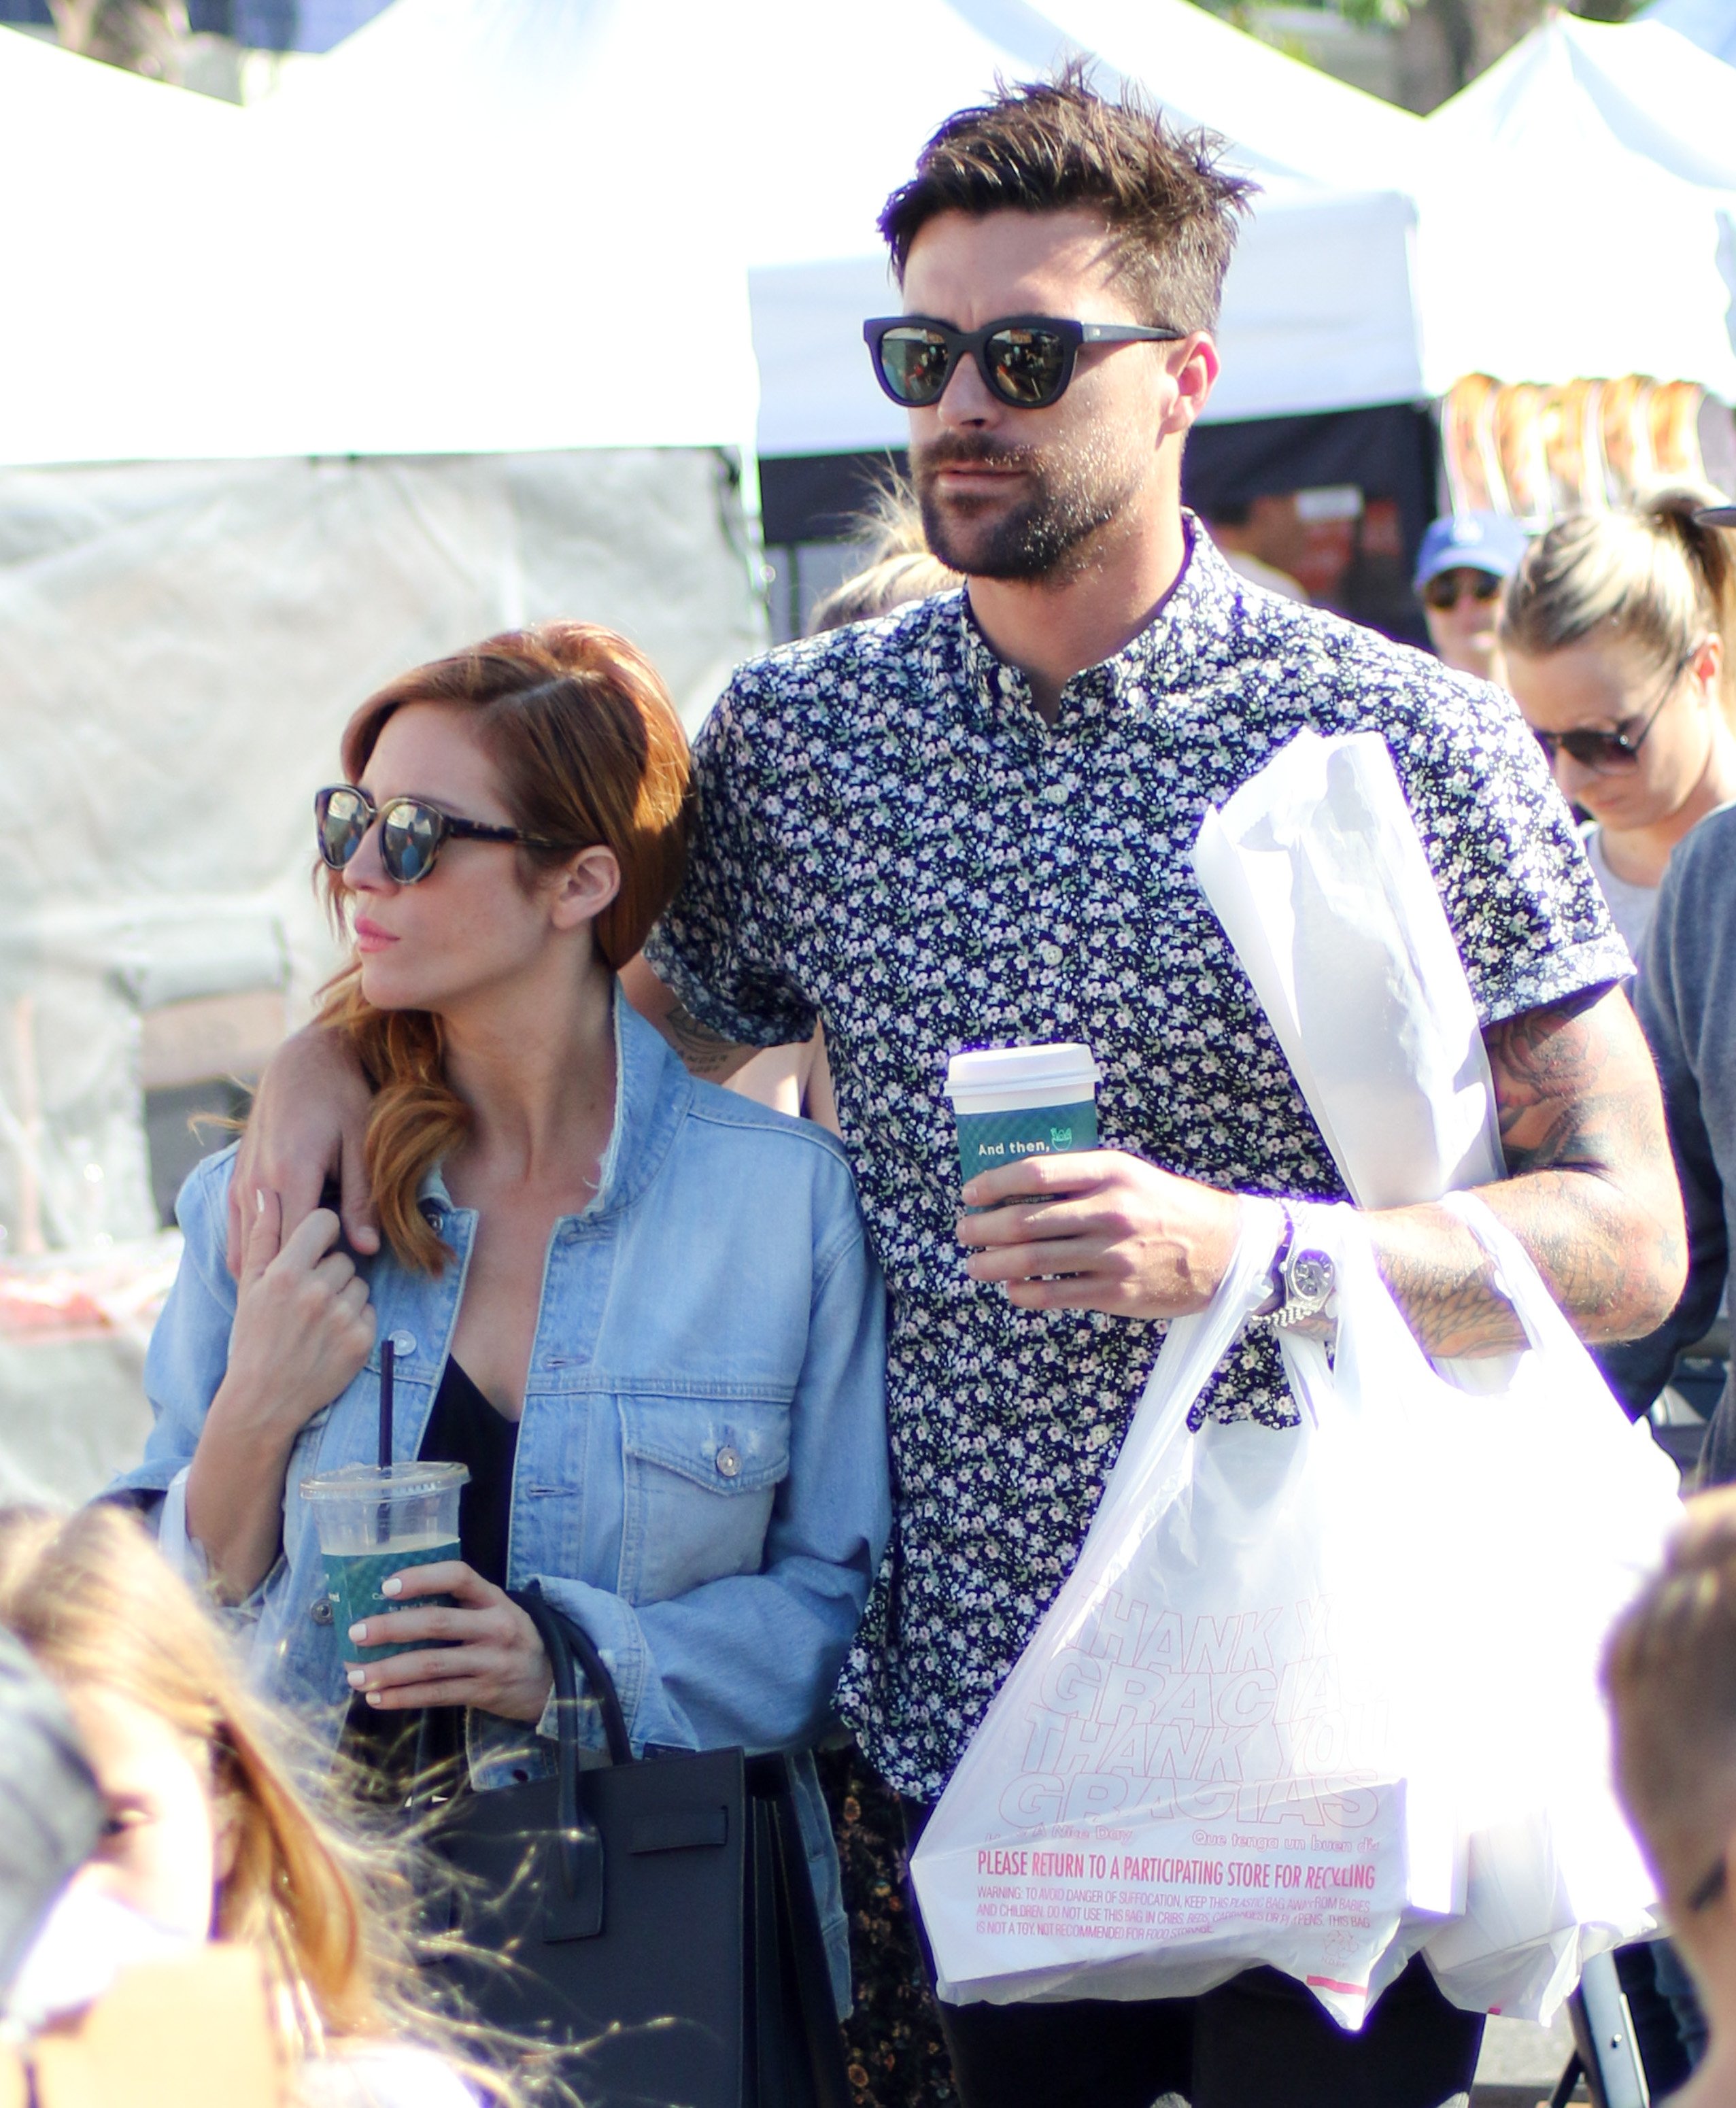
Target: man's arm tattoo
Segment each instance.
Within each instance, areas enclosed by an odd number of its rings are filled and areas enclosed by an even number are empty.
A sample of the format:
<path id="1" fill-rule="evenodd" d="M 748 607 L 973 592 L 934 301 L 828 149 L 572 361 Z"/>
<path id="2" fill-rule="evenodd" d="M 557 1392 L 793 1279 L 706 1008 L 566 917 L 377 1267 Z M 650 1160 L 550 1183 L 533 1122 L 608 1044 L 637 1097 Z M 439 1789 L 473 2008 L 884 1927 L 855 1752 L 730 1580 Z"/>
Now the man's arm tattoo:
<path id="1" fill-rule="evenodd" d="M 678 998 L 660 1020 L 661 1030 L 690 1073 L 701 1079 L 723 1082 L 751 1060 L 756 1049 L 733 1042 L 702 1024 Z"/>
<path id="2" fill-rule="evenodd" d="M 1486 1034 L 1508 1179 L 1481 1195 L 1526 1248 L 1581 1336 L 1595 1341 L 1636 1336 L 1660 1323 L 1679 1294 L 1686 1248 L 1682 1218 L 1652 1065 L 1623 996 L 1608 993 L 1521 1015 L 1493 1027 Z M 1517 1320 L 1494 1290 L 1481 1249 L 1458 1220 L 1434 1208 L 1394 1211 L 1376 1223 L 1382 1272 L 1420 1340 L 1436 1354 L 1464 1356 L 1499 1352 L 1523 1343 Z"/>

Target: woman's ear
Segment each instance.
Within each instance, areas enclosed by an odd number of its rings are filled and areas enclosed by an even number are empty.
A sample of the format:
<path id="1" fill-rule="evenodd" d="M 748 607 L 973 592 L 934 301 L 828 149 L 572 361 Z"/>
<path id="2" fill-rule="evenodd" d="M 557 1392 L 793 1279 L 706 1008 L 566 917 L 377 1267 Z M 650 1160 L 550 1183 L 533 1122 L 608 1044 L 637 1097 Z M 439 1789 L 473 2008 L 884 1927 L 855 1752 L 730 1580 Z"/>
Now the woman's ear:
<path id="1" fill-rule="evenodd" d="M 611 904 L 620 890 L 620 871 L 614 850 L 599 845 L 579 852 L 557 874 L 552 903 L 552 915 L 557 929 L 571 929 L 592 922 Z"/>
<path id="2" fill-rule="evenodd" d="M 241 1820 L 238 1798 L 234 1791 L 219 1791 L 213 1800 L 213 1861 L 215 1891 L 220 1892 L 234 1872 L 240 1849 Z M 215 1917 L 215 1900 L 214 1896 L 214 1923 Z"/>
<path id="3" fill-rule="evenodd" d="M 1720 687 L 1722 668 L 1723 642 L 1720 636 L 1714 632 L 1702 638 L 1696 647 L 1689 664 L 1689 669 L 1697 684 L 1715 706 L 1720 706 Z"/>

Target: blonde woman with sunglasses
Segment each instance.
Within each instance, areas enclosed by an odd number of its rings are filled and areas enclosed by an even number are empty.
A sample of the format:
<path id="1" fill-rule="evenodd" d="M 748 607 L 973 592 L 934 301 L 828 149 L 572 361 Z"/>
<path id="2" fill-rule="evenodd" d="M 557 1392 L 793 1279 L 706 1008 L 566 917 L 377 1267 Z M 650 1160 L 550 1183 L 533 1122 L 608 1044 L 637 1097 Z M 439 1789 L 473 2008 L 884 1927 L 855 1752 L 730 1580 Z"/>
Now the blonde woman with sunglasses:
<path id="1" fill-rule="evenodd" d="M 1702 492 L 1680 488 L 1661 492 L 1629 511 L 1576 516 L 1556 524 L 1532 546 L 1507 588 L 1499 624 L 1508 684 L 1551 760 L 1557 781 L 1569 802 L 1585 814 L 1585 845 L 1620 930 L 1638 961 L 1673 849 L 1707 814 L 1736 797 L 1736 750 L 1729 645 L 1736 637 L 1736 548 L 1723 531 L 1698 516 L 1713 499 Z"/>

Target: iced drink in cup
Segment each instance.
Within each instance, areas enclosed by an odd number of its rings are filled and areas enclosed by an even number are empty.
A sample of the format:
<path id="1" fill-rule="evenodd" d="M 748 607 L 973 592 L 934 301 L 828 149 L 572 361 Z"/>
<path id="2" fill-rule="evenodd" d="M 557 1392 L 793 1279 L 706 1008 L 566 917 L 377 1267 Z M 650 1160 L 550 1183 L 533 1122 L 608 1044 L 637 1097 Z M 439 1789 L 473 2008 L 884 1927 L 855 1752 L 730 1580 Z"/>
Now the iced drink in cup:
<path id="1" fill-rule="evenodd" d="M 344 1659 L 350 1663 L 375 1660 L 399 1651 L 391 1645 L 358 1646 L 347 1637 L 354 1623 L 409 1606 L 381 1593 L 383 1581 L 410 1567 L 462 1558 L 458 1526 L 460 1493 L 471 1474 L 459 1463 L 408 1462 L 382 1466 L 358 1462 L 301 1481 L 300 1495 L 313 1508 L 327 1588 Z M 415 1608 L 453 1602 L 449 1596 L 435 1595 L 414 1598 Z"/>
<path id="2" fill-rule="evenodd" d="M 1036 1155 L 1097 1147 L 1096 1090 L 1100 1074 L 1088 1046 L 1066 1043 L 965 1052 L 950 1057 L 945 1089 L 954 1106 L 963 1179 Z"/>

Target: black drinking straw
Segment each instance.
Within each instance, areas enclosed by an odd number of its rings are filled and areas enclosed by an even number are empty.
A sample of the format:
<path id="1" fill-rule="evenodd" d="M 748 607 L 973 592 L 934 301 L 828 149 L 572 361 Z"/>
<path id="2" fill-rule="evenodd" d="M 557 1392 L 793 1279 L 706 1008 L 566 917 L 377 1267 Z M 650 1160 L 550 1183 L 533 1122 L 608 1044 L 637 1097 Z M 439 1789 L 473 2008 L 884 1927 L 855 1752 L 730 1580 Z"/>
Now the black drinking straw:
<path id="1" fill-rule="evenodd" d="M 390 1467 L 393 1462 L 394 1377 L 395 1345 L 390 1336 L 381 1343 L 378 1434 L 378 1463 L 381 1471 Z"/>

